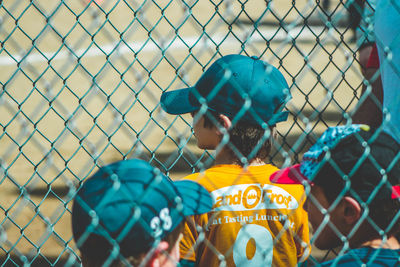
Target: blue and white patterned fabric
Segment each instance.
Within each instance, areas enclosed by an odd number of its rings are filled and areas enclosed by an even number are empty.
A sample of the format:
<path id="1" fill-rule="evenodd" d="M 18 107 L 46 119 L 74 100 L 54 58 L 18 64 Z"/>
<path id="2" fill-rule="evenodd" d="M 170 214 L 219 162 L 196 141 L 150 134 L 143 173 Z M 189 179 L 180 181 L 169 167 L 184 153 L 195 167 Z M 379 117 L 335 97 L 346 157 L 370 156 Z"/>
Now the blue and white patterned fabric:
<path id="1" fill-rule="evenodd" d="M 310 180 L 313 180 L 316 172 L 323 165 L 320 164 L 325 156 L 326 152 L 332 149 L 342 140 L 348 136 L 360 131 L 369 131 L 369 126 L 362 124 L 354 124 L 350 125 L 331 127 L 326 130 L 317 141 L 303 156 L 300 168 L 301 173 Z"/>

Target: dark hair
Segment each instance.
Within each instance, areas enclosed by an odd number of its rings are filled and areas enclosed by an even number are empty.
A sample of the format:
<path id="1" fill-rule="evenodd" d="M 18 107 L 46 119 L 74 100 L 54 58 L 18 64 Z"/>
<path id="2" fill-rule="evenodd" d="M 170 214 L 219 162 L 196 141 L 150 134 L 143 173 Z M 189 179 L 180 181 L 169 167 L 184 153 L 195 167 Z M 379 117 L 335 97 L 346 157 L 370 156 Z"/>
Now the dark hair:
<path id="1" fill-rule="evenodd" d="M 363 210 L 368 212 L 368 216 L 380 229 L 385 230 L 391 224 L 393 219 L 397 220 L 393 227 L 386 234 L 394 235 L 392 233 L 398 232 L 399 222 L 395 216 L 400 210 L 400 203 L 398 199 L 391 199 L 392 189 L 392 185 L 398 185 L 400 177 L 400 162 L 397 157 L 400 146 L 394 139 L 385 133 L 372 129 L 369 131 L 362 131 L 346 138 L 339 142 L 334 148 L 330 150 L 330 154 L 316 175 L 313 180 L 315 184 L 321 187 L 329 203 L 333 203 L 339 196 L 349 196 L 353 198 L 361 204 L 366 203 L 368 207 L 367 209 L 364 204 L 360 207 L 365 207 Z"/>
<path id="2" fill-rule="evenodd" d="M 374 222 L 377 226 L 383 230 L 386 230 L 391 223 L 396 220 L 393 226 L 386 234 L 390 236 L 397 234 L 400 230 L 399 223 L 400 223 L 398 218 L 395 217 L 400 210 L 400 201 L 397 199 L 388 199 L 383 201 L 372 201 L 368 206 L 369 212 L 369 216 Z"/>
<path id="3" fill-rule="evenodd" d="M 330 205 L 338 198 L 342 196 L 349 196 L 353 198 L 359 203 L 363 210 L 363 213 L 366 209 L 361 205 L 364 201 L 368 206 L 368 216 L 381 230 L 386 230 L 395 218 L 396 220 L 393 226 L 386 234 L 392 236 L 400 231 L 400 223 L 399 219 L 395 217 L 398 212 L 400 212 L 400 203 L 399 199 L 391 199 L 391 190 L 387 189 L 388 184 L 384 184 L 377 192 L 374 198 L 368 203 L 367 201 L 368 195 L 364 192 L 370 192 L 370 188 L 366 189 L 360 188 L 357 183 L 356 179 L 351 179 L 351 186 L 346 190 L 346 182 L 341 178 L 335 178 L 334 175 L 339 175 L 335 169 L 327 162 L 324 167 L 323 166 L 326 181 L 335 181 L 336 185 L 330 182 L 317 184 L 323 191 Z M 349 191 L 352 190 L 356 192 L 358 196 L 356 197 L 354 193 Z M 360 203 L 359 198 L 363 199 Z M 382 197 L 387 195 L 387 198 Z M 357 172 L 353 175 L 356 176 Z"/>
<path id="4" fill-rule="evenodd" d="M 400 232 L 400 219 L 395 217 L 400 211 L 400 199 L 390 199 L 390 194 L 387 199 L 375 198 L 369 203 L 367 203 L 368 209 L 368 217 L 381 229 L 385 231 L 388 230 L 385 234 L 389 236 L 393 236 Z M 341 195 L 336 191 L 334 191 L 330 188 L 320 186 L 322 189 L 329 203 L 331 204 Z M 343 196 L 349 196 L 357 200 L 355 196 L 347 192 Z M 397 220 L 389 230 L 388 227 L 391 224 L 393 220 Z M 366 209 L 360 204 L 364 212 Z M 368 236 L 371 237 L 372 233 Z"/>
<path id="5" fill-rule="evenodd" d="M 229 140 L 227 147 L 232 150 L 233 154 L 237 159 L 237 164 L 238 164 L 243 166 L 246 162 L 241 159 L 244 157 L 249 161 L 255 158 L 265 159 L 269 156 L 272 146 L 272 141 L 275 137 L 276 134 L 275 129 L 275 125 L 270 126 L 266 129 L 259 125 L 254 124 L 239 120 L 232 128 L 228 130 L 229 136 Z M 220 123 L 219 114 L 208 110 L 204 116 L 204 127 L 211 128 Z"/>
<path id="6" fill-rule="evenodd" d="M 82 246 L 85 247 L 92 247 L 91 251 L 94 253 L 85 253 L 85 249 L 81 249 L 81 254 L 82 262 L 84 267 L 99 267 L 103 266 L 106 261 L 111 257 L 111 253 L 113 249 L 112 244 L 103 237 L 92 235 L 87 238 Z M 125 266 L 124 262 L 121 258 L 125 258 L 128 263 L 133 266 L 139 266 L 140 264 L 146 256 L 150 249 L 146 247 L 146 251 L 141 252 L 134 255 L 122 255 L 121 253 L 113 259 L 112 263 L 108 266 L 115 267 L 120 267 Z M 168 242 L 168 247 L 167 252 L 170 253 L 178 239 L 183 230 L 185 220 L 184 220 L 168 234 L 161 240 Z M 121 244 L 121 246 L 129 246 L 129 244 Z"/>

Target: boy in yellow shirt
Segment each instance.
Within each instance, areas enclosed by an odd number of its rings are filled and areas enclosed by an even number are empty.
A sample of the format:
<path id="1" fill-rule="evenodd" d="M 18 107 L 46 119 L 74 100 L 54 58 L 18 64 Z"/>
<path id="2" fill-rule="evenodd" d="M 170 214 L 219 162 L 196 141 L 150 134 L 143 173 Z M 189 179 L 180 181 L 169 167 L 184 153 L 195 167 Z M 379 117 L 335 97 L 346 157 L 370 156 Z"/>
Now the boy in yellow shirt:
<path id="1" fill-rule="evenodd" d="M 192 113 L 194 133 L 199 149 L 216 149 L 214 166 L 202 172 L 189 175 L 185 179 L 197 181 L 209 191 L 214 201 L 213 210 L 207 214 L 194 216 L 186 223 L 183 238 L 180 245 L 181 265 L 186 266 L 267 266 L 296 266 L 298 262 L 306 259 L 309 253 L 309 233 L 307 213 L 302 208 L 305 198 L 304 188 L 300 185 L 272 185 L 269 180 L 269 175 L 278 170 L 275 166 L 265 163 L 269 155 L 275 130 L 275 124 L 287 120 L 288 113 L 281 110 L 290 98 L 289 88 L 282 74 L 271 65 L 256 58 L 239 55 L 230 55 L 221 58 L 214 62 L 193 87 L 164 93 L 161 97 L 161 106 L 167 113 L 174 114 Z"/>

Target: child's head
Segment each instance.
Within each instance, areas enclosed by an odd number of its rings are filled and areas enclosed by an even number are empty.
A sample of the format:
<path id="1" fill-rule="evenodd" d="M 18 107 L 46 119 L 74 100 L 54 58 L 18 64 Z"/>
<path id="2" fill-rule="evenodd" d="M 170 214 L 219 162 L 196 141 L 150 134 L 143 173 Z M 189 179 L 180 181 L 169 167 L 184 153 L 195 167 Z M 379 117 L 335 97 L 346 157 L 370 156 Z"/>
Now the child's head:
<path id="1" fill-rule="evenodd" d="M 284 105 L 291 99 L 289 88 L 283 76 L 275 67 L 257 58 L 238 55 L 229 55 L 216 60 L 200 78 L 194 87 L 162 93 L 161 100 L 162 109 L 171 114 L 182 114 L 189 113 L 196 114 L 194 124 L 201 122 L 199 126 L 206 128 L 225 128 L 229 135 L 229 145 L 234 152 L 240 152 L 245 158 L 263 157 L 268 155 L 270 148 L 270 140 L 275 124 L 287 120 L 288 112 L 283 111 Z M 200 140 L 199 147 L 213 149 L 212 145 L 216 142 L 211 140 L 210 146 L 201 146 L 202 141 Z M 229 119 L 228 126 L 223 118 Z M 267 145 L 259 144 L 260 140 Z M 216 140 L 217 145 L 221 140 Z M 253 151 L 256 146 L 256 151 Z"/>
<path id="2" fill-rule="evenodd" d="M 173 230 L 160 240 L 158 245 L 152 249 L 149 249 L 141 252 L 124 255 L 118 252 L 114 255 L 110 255 L 115 246 L 106 240 L 103 236 L 93 235 L 93 234 L 87 238 L 80 248 L 82 264 L 85 267 L 99 267 L 104 266 L 107 261 L 108 261 L 110 267 L 124 267 L 129 265 L 134 266 L 144 266 L 149 267 L 156 266 L 175 267 L 180 258 L 179 251 L 179 243 L 184 227 L 184 220 L 178 225 Z M 147 263 L 143 265 L 139 265 L 146 261 Z M 159 264 L 154 263 L 156 259 Z M 121 243 L 119 246 L 125 245 Z M 74 239 L 78 240 L 78 237 Z"/>
<path id="3" fill-rule="evenodd" d="M 309 213 L 309 219 L 315 231 L 314 243 L 318 248 L 325 249 L 333 248 L 343 243 L 342 235 L 347 238 L 351 247 L 357 247 L 362 243 L 370 240 L 383 238 L 383 233 L 388 236 L 394 236 L 400 227 L 396 215 L 400 209 L 400 201 L 396 193 L 400 179 L 400 161 L 399 156 L 400 146 L 388 135 L 382 132 L 370 131 L 366 125 L 336 126 L 328 129 L 303 157 L 301 164 L 277 172 L 271 176 L 271 181 L 278 183 L 303 183 L 307 187 L 311 184 L 306 207 Z"/>
<path id="4" fill-rule="evenodd" d="M 116 267 L 128 262 L 134 266 L 144 261 L 150 264 L 155 261 L 167 263 L 173 266 L 179 258 L 178 240 L 183 227 L 183 223 L 186 216 L 204 213 L 211 210 L 212 202 L 210 195 L 201 185 L 191 181 L 178 181 L 174 182 L 145 161 L 135 159 L 117 162 L 103 167 L 84 183 L 76 195 L 72 211 L 72 223 L 74 239 L 82 255 L 82 260 L 85 266 L 101 266 L 106 263 Z"/>
<path id="5" fill-rule="evenodd" d="M 193 128 L 199 147 L 203 149 L 215 149 L 220 144 L 223 134 L 219 129 L 224 128 L 225 127 L 228 135 L 230 136 L 226 147 L 231 150 L 232 154 L 236 156 L 238 165 L 244 165 L 240 158 L 246 158 L 248 162 L 255 158 L 265 160 L 270 153 L 272 146 L 272 142 L 276 135 L 276 130 L 275 126 L 270 126 L 265 129 L 259 125 L 242 121 L 242 120 L 233 125 L 231 124 L 226 128 L 225 116 L 214 112 L 208 112 L 198 119 L 194 119 Z M 197 113 L 192 113 L 194 118 Z M 205 132 L 206 134 L 201 135 L 201 132 Z"/>

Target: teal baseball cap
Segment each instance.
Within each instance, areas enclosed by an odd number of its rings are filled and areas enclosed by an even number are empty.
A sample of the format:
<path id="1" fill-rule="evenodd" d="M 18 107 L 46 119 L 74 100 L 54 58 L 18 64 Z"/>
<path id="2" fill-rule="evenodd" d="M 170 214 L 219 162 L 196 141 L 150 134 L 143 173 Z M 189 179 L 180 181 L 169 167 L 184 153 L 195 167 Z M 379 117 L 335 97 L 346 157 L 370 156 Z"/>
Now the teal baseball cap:
<path id="1" fill-rule="evenodd" d="M 189 113 L 197 111 L 205 104 L 209 110 L 223 114 L 232 119 L 236 116 L 240 116 L 239 120 L 254 124 L 262 125 L 264 123 L 271 125 L 287 120 L 288 112 L 283 110 L 284 106 L 291 98 L 289 87 L 284 77 L 280 71 L 273 66 L 255 57 L 251 57 L 240 55 L 227 55 L 215 61 L 203 74 L 195 85 L 196 86 L 162 93 L 160 101 L 161 106 L 167 113 L 175 115 Z"/>
<path id="2" fill-rule="evenodd" d="M 212 209 L 212 200 L 207 190 L 198 183 L 187 180 L 173 181 L 148 163 L 138 159 L 132 159 L 117 162 L 100 168 L 92 177 L 86 180 L 78 190 L 74 200 L 72 211 L 72 221 L 73 235 L 77 245 L 83 254 L 94 257 L 103 257 L 107 259 L 112 251 L 118 249 L 123 257 L 135 256 L 148 251 L 160 240 L 175 229 L 187 216 L 205 213 Z"/>

